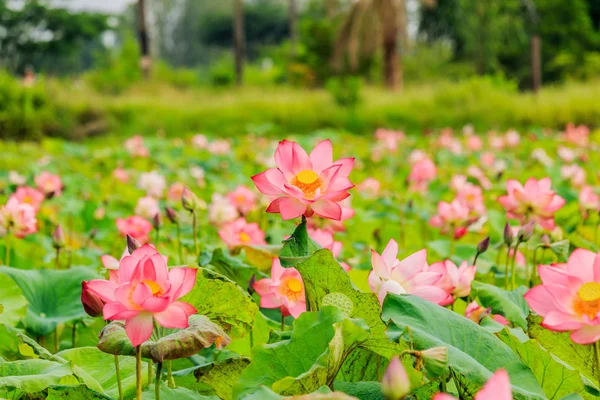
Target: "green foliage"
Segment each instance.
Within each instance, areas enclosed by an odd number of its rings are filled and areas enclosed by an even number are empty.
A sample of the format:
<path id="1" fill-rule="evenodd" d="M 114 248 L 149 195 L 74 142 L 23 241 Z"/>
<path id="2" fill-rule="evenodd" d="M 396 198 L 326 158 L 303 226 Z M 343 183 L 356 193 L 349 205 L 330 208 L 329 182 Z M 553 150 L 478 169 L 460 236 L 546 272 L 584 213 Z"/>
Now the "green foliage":
<path id="1" fill-rule="evenodd" d="M 308 234 L 306 221 L 304 221 L 297 226 L 290 238 L 284 240 L 284 244 L 279 256 L 282 267 L 291 267 L 295 266 L 299 263 L 308 259 L 312 256 L 314 252 L 321 248 L 315 241 L 310 238 Z"/>
<path id="2" fill-rule="evenodd" d="M 332 78 L 327 81 L 327 88 L 329 92 L 338 106 L 354 109 L 361 101 L 361 94 L 362 82 L 359 77 L 351 76 L 346 76 L 344 77 L 338 77 Z"/>
<path id="3" fill-rule="evenodd" d="M 18 390 L 27 393 L 36 393 L 42 391 L 50 386 L 68 383 L 76 383 L 71 366 L 52 361 L 31 359 L 33 360 L 22 360 L 4 363 L 0 363 L 0 390 L 11 391 Z"/>
<path id="4" fill-rule="evenodd" d="M 509 321 L 513 323 L 517 326 L 525 330 L 527 329 L 527 317 L 529 314 L 529 308 L 523 296 L 529 290 L 525 287 L 520 287 L 512 291 L 507 291 L 493 285 L 483 283 L 474 281 L 472 284 L 472 291 L 471 295 L 478 297 L 482 306 L 491 308 L 492 313 L 503 315 Z"/>

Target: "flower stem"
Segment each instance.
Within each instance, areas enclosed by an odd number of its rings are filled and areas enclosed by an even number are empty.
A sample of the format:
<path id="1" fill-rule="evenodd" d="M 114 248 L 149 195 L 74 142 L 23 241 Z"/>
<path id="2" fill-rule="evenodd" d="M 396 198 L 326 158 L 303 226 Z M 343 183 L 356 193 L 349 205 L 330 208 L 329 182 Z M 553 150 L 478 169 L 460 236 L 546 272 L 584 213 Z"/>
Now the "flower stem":
<path id="1" fill-rule="evenodd" d="M 167 377 L 168 387 L 172 389 L 174 389 L 176 386 L 172 373 L 172 362 L 173 361 L 169 360 L 167 362 Z"/>
<path id="2" fill-rule="evenodd" d="M 152 382 L 152 375 L 153 365 L 152 360 L 148 360 L 147 362 L 148 368 L 148 386 L 150 386 Z"/>
<path id="3" fill-rule="evenodd" d="M 600 342 L 597 340 L 594 344 L 594 351 L 596 363 L 596 371 L 598 380 L 599 388 L 600 386 Z"/>
<path id="4" fill-rule="evenodd" d="M 60 251 L 60 247 L 57 247 L 56 250 L 55 268 L 55 269 L 59 269 L 59 263 Z"/>
<path id="5" fill-rule="evenodd" d="M 507 254 L 505 264 L 505 290 L 508 290 L 509 278 L 509 270 L 510 252 L 511 248 L 510 245 L 507 245 Z"/>
<path id="6" fill-rule="evenodd" d="M 79 321 L 74 321 L 72 331 L 72 347 L 75 348 L 76 346 L 76 342 L 77 326 L 77 322 Z"/>
<path id="7" fill-rule="evenodd" d="M 116 374 L 117 383 L 119 396 L 119 400 L 123 400 L 123 393 L 121 380 L 120 371 L 119 359 L 118 355 L 114 355 L 114 359 Z"/>
<path id="8" fill-rule="evenodd" d="M 519 245 L 520 245 L 520 241 L 517 241 L 514 250 L 511 263 L 511 290 L 514 290 L 516 287 L 516 275 L 515 270 L 516 258 Z"/>
<path id="9" fill-rule="evenodd" d="M 156 371 L 155 386 L 155 396 L 156 400 L 160 400 L 160 386 L 162 370 L 162 366 L 163 366 L 162 362 L 158 362 L 157 365 Z"/>
<path id="10" fill-rule="evenodd" d="M 195 253 L 196 260 L 197 260 L 199 255 L 199 251 L 197 239 L 197 222 L 196 211 L 192 211 L 193 221 L 193 237 L 194 241 Z"/>
<path id="11" fill-rule="evenodd" d="M 136 400 L 142 400 L 142 354 L 141 345 L 136 346 Z"/>
<path id="12" fill-rule="evenodd" d="M 160 235 L 160 228 L 156 228 L 155 231 L 155 246 L 158 247 Z"/>
<path id="13" fill-rule="evenodd" d="M 7 230 L 6 234 L 5 243 L 5 265 L 8 266 L 10 265 L 10 230 Z"/>
<path id="14" fill-rule="evenodd" d="M 182 266 L 183 264 L 183 255 L 181 241 L 181 230 L 179 222 L 176 223 L 177 231 L 177 240 L 178 246 L 179 262 Z"/>

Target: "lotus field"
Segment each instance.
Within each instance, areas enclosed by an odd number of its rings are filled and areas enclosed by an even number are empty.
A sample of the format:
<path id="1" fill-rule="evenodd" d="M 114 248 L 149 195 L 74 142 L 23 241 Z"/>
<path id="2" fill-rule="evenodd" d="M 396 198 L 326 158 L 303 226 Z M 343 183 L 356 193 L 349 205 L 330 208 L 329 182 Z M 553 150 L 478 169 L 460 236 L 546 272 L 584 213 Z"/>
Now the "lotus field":
<path id="1" fill-rule="evenodd" d="M 3 142 L 0 174 L 0 398 L 13 399 L 374 399 L 497 400 L 520 399 L 591 399 L 600 396 L 600 339 L 599 132 L 571 124 L 560 130 L 480 132 L 469 126 L 416 135 L 383 129 L 365 137 L 332 129 L 278 139 L 251 134 L 227 138 L 199 134 L 176 138 L 161 136 L 90 139 L 77 144 L 48 138 L 37 144 Z"/>

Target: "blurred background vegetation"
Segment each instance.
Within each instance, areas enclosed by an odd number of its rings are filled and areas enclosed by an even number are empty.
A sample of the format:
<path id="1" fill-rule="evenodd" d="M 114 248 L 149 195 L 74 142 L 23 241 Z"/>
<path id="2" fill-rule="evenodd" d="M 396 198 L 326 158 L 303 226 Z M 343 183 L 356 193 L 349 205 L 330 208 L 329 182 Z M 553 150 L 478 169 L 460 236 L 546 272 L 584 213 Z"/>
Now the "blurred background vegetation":
<path id="1" fill-rule="evenodd" d="M 422 132 L 446 126 L 458 127 L 471 122 L 477 129 L 496 129 L 540 127 L 559 128 L 568 122 L 598 126 L 600 115 L 600 0 L 129 0 L 111 0 L 111 10 L 94 6 L 96 1 L 0 0 L 0 138 L 34 140 L 48 135 L 77 139 L 99 134 L 165 133 L 173 136 L 201 130 L 226 136 L 244 133 L 297 133 L 331 127 L 365 134 L 380 126 Z"/>

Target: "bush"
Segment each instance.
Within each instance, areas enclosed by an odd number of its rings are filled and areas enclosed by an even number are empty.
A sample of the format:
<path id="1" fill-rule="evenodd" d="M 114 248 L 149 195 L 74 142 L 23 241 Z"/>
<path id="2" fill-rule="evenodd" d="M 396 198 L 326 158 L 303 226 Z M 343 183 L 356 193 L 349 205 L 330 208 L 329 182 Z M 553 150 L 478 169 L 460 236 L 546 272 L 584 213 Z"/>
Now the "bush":
<path id="1" fill-rule="evenodd" d="M 327 89 L 333 98 L 336 104 L 342 107 L 346 107 L 353 110 L 361 102 L 361 95 L 362 81 L 359 77 L 351 76 L 343 76 L 341 77 L 335 77 L 328 80 L 327 85 Z"/>

